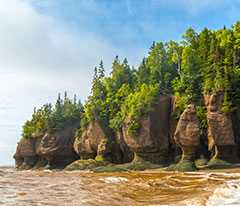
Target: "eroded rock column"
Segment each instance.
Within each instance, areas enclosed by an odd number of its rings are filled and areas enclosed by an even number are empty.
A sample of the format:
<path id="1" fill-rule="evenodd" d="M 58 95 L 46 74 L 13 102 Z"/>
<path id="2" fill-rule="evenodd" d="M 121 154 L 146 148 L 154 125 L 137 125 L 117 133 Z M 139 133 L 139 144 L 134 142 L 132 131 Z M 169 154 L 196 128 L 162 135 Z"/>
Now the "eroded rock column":
<path id="1" fill-rule="evenodd" d="M 171 165 L 167 170 L 172 171 L 189 171 L 196 170 L 196 167 L 194 161 L 196 158 L 196 151 L 198 147 L 200 144 L 200 131 L 199 124 L 200 124 L 197 116 L 196 111 L 195 105 L 191 104 L 187 106 L 180 118 L 174 135 L 174 139 L 178 146 L 181 148 L 182 152 L 182 156 L 180 161 L 175 165 Z"/>
<path id="2" fill-rule="evenodd" d="M 232 122 L 230 115 L 225 115 L 221 110 L 223 106 L 224 98 L 224 92 L 216 92 L 212 94 L 206 94 L 204 95 L 205 101 L 205 103 L 207 107 L 207 111 L 208 133 L 208 145 L 209 151 L 211 151 L 213 155 L 212 159 L 209 163 L 210 165 L 217 160 L 221 160 L 231 162 L 237 154 L 231 154 L 234 150 L 235 143 L 235 139 Z"/>
<path id="3" fill-rule="evenodd" d="M 140 126 L 139 130 L 137 134 L 129 134 L 128 130 L 130 126 L 133 122 L 129 117 L 125 121 L 125 126 L 122 128 L 124 140 L 129 148 L 135 155 L 134 160 L 140 160 L 147 161 L 152 163 L 161 164 L 166 164 L 168 161 L 169 137 L 169 118 L 171 102 L 171 98 L 166 95 L 159 95 L 159 103 L 156 107 L 154 112 L 151 112 L 140 119 Z"/>

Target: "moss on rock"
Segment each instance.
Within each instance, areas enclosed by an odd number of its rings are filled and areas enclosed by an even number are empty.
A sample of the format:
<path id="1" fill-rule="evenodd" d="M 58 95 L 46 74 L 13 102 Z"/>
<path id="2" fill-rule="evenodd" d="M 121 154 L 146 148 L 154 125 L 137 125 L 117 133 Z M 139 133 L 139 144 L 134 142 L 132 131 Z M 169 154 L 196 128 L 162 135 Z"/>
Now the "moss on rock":
<path id="1" fill-rule="evenodd" d="M 148 169 L 152 169 L 163 168 L 164 166 L 165 165 L 157 164 L 152 164 L 151 162 L 145 161 L 134 160 L 130 163 L 120 164 L 109 164 L 106 166 L 102 166 L 93 168 L 89 171 L 96 172 L 119 172 L 136 171 L 143 171 Z"/>
<path id="2" fill-rule="evenodd" d="M 28 170 L 32 168 L 32 166 L 27 164 L 24 162 L 16 169 L 21 170 Z"/>
<path id="3" fill-rule="evenodd" d="M 102 166 L 96 167 L 91 169 L 92 172 L 101 173 L 109 173 L 122 172 L 126 172 L 128 171 L 126 166 L 125 165 L 127 164 L 118 164 L 120 165 L 113 164 L 109 164 L 106 166 Z"/>
<path id="4" fill-rule="evenodd" d="M 99 157 L 98 158 L 98 159 L 79 160 L 77 160 L 72 163 L 65 168 L 65 170 L 73 171 L 74 170 L 90 170 L 90 171 L 94 168 L 101 166 L 106 166 L 110 163 L 106 161 Z"/>
<path id="5" fill-rule="evenodd" d="M 134 153 L 134 161 L 141 162 L 148 162 L 153 164 L 157 164 L 166 165 L 167 161 L 167 151 L 162 151 L 164 152 L 150 153 Z"/>
<path id="6" fill-rule="evenodd" d="M 164 170 L 167 171 L 175 171 L 184 172 L 191 171 L 195 171 L 197 170 L 196 166 L 194 162 L 186 159 L 182 159 L 176 164 L 170 165 L 169 167 Z"/>
<path id="7" fill-rule="evenodd" d="M 195 162 L 195 164 L 198 168 L 198 166 L 204 166 L 208 164 L 208 159 L 203 158 L 199 158 L 201 159 L 197 159 Z"/>
<path id="8" fill-rule="evenodd" d="M 207 167 L 204 168 L 209 169 L 220 169 L 235 168 L 240 168 L 240 164 L 239 163 L 237 164 L 231 163 L 227 161 L 220 159 L 216 158 L 212 158 L 209 162 L 207 166 Z"/>

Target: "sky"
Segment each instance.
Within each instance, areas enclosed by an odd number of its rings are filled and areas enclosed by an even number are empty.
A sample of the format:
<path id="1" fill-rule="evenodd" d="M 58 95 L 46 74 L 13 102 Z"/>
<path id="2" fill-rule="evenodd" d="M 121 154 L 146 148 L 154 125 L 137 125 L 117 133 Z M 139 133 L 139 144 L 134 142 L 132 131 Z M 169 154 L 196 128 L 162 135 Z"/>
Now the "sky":
<path id="1" fill-rule="evenodd" d="M 131 65 L 138 67 L 143 57 L 147 56 L 149 48 L 153 41 L 160 42 L 165 42 L 170 40 L 181 41 L 181 37 L 190 26 L 198 33 L 205 27 L 215 30 L 235 24 L 240 18 L 240 1 L 234 0 L 114 0 L 0 0 L 0 166 L 15 165 L 12 157 L 15 152 L 17 144 L 21 137 L 22 126 L 26 120 L 30 119 L 34 107 L 38 108 L 48 102 L 54 103 L 59 92 L 67 91 L 70 98 L 75 94 L 84 103 L 90 93 L 93 70 L 103 60 L 107 76 L 111 69 L 111 65 L 116 55 L 122 60 L 126 57 Z"/>

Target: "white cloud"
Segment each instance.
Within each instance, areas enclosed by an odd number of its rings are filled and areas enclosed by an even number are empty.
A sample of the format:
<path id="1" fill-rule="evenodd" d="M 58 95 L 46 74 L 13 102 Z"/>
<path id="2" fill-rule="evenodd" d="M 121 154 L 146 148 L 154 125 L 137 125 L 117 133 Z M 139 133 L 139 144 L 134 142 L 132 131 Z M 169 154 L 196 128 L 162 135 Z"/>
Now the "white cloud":
<path id="1" fill-rule="evenodd" d="M 93 73 L 93 68 L 98 65 L 101 59 L 103 59 L 107 73 L 108 73 L 115 55 L 119 54 L 121 58 L 130 56 L 130 63 L 138 63 L 146 50 L 135 48 L 116 48 L 112 46 L 103 38 L 97 35 L 83 31 L 75 25 L 68 24 L 60 18 L 37 12 L 27 1 L 19 0 L 0 0 L 0 7 L 0 85 L 0 165 L 6 164 L 12 157 L 17 142 L 20 138 L 21 125 L 30 118 L 34 106 L 39 107 L 45 103 L 50 102 L 54 102 L 59 92 L 68 91 L 71 98 L 75 94 L 83 100 L 89 95 L 91 80 Z M 94 6 L 92 1 L 91 7 Z M 10 164 L 14 164 L 12 160 Z"/>

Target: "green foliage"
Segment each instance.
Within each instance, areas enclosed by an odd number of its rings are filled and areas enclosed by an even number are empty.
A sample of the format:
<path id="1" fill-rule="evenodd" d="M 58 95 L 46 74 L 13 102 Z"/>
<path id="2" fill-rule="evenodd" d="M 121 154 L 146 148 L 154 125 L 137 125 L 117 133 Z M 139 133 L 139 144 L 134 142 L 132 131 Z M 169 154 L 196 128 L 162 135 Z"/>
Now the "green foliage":
<path id="1" fill-rule="evenodd" d="M 181 72 L 179 76 L 172 81 L 173 86 L 175 93 L 180 93 L 177 95 L 187 97 L 187 102 L 193 102 L 201 106 L 202 97 L 202 93 L 212 93 L 218 91 L 225 91 L 227 98 L 225 98 L 222 110 L 224 114 L 231 113 L 240 103 L 240 74 L 239 70 L 240 58 L 240 22 L 238 22 L 230 29 L 221 29 L 213 32 L 205 28 L 199 35 L 191 28 L 187 30 L 185 35 L 183 35 L 184 40 L 183 43 L 183 48 L 181 57 Z M 173 56 L 173 59 L 176 63 L 178 57 Z"/>
<path id="2" fill-rule="evenodd" d="M 67 96 L 67 94 L 65 91 L 65 95 L 64 100 L 62 100 L 60 94 L 59 95 L 54 108 L 53 109 L 51 104 L 46 104 L 39 109 L 38 110 L 34 109 L 34 112 L 32 116 L 32 119 L 27 121 L 26 122 L 23 127 L 22 136 L 25 138 L 33 138 L 37 137 L 46 131 L 59 130 L 63 128 L 67 125 L 71 124 L 81 119 L 83 112 L 83 107 L 80 101 L 77 104 L 75 96 L 73 103 Z"/>
<path id="3" fill-rule="evenodd" d="M 174 96 L 175 102 L 175 109 L 171 115 L 173 116 L 176 121 L 178 121 L 180 117 L 180 116 L 183 112 L 187 106 L 187 100 L 188 100 L 186 96 L 181 96 L 179 92 L 176 92 Z"/>
<path id="4" fill-rule="evenodd" d="M 123 120 L 121 113 L 121 106 L 125 100 L 132 91 L 133 87 L 135 86 L 136 80 L 135 70 L 130 68 L 126 59 L 121 63 L 117 56 L 113 62 L 111 76 L 109 77 L 104 77 L 103 66 L 102 61 L 100 64 L 100 69 L 95 68 L 95 72 L 94 76 L 93 81 L 92 91 L 85 106 L 86 113 L 85 114 L 84 123 L 80 125 L 82 125 L 80 135 L 85 128 L 87 124 L 91 122 L 98 121 L 105 125 L 107 127 L 113 130 L 118 130 Z"/>
<path id="5" fill-rule="evenodd" d="M 222 106 L 221 110 L 225 115 L 231 113 L 236 109 L 237 109 L 236 105 L 234 108 L 232 102 L 227 101 L 227 98 L 225 98 Z"/>
<path id="6" fill-rule="evenodd" d="M 73 101 L 69 100 L 66 92 L 63 99 L 59 96 L 53 109 L 50 103 L 45 105 L 40 109 L 35 110 L 31 120 L 27 121 L 24 126 L 22 135 L 26 138 L 32 138 L 46 131 L 57 130 L 62 128 L 66 125 L 81 119 L 81 128 L 76 132 L 75 136 L 80 137 L 89 123 L 96 121 L 111 131 L 116 131 L 120 129 L 127 116 L 133 122 L 128 131 L 131 134 L 136 134 L 140 127 L 140 119 L 146 114 L 153 111 L 157 105 L 160 92 L 167 94 L 171 94 L 175 99 L 175 110 L 172 115 L 177 119 L 189 103 L 195 103 L 197 105 L 197 114 L 200 120 L 201 135 L 205 135 L 207 126 L 206 119 L 206 109 L 202 101 L 202 94 L 220 91 L 224 91 L 226 95 L 224 101 L 222 109 L 224 114 L 231 113 L 236 107 L 240 105 L 240 23 L 239 21 L 229 29 L 224 28 L 216 31 L 212 31 L 205 28 L 198 34 L 190 27 L 183 36 L 183 41 L 179 43 L 171 40 L 165 43 L 159 42 L 153 42 L 148 53 L 148 57 L 144 57 L 140 65 L 137 69 L 131 68 L 126 58 L 121 62 L 118 56 L 114 59 L 110 76 L 105 77 L 105 69 L 102 61 L 94 70 L 91 93 L 88 98 L 84 106 L 76 102 L 76 96 Z"/>
<path id="7" fill-rule="evenodd" d="M 208 126 L 207 121 L 207 110 L 205 105 L 203 103 L 202 105 L 196 106 L 197 115 L 199 119 L 200 123 L 200 134 L 203 138 L 205 136 L 206 138 L 207 134 L 207 130 Z"/>
<path id="8" fill-rule="evenodd" d="M 118 114 L 112 119 L 110 119 L 109 123 L 109 127 L 114 131 L 115 131 L 119 130 L 121 125 L 123 121 L 123 119 L 121 115 L 119 114 Z"/>
<path id="9" fill-rule="evenodd" d="M 131 134 L 137 134 L 138 129 L 140 128 L 140 124 L 139 121 L 142 116 L 149 113 L 150 112 L 154 111 L 155 107 L 158 103 L 159 89 L 159 83 L 154 86 L 151 85 L 147 86 L 146 84 L 142 84 L 140 91 L 136 91 L 135 93 L 131 93 L 126 100 L 121 109 L 122 115 L 124 118 L 128 116 L 134 122 L 129 126 L 128 133 Z"/>
<path id="10" fill-rule="evenodd" d="M 140 91 L 136 91 L 135 93 L 131 93 L 126 100 L 124 105 L 122 105 L 122 115 L 124 116 L 128 116 L 132 119 L 135 120 L 139 120 L 139 118 L 148 113 L 152 111 L 154 111 L 155 107 L 158 102 L 159 90 L 159 84 L 153 85 L 155 86 L 151 85 L 147 86 L 146 84 L 142 84 Z"/>
<path id="11" fill-rule="evenodd" d="M 127 134 L 133 135 L 137 135 L 140 127 L 140 123 L 138 122 L 133 122 L 129 127 L 127 132 L 129 133 Z"/>

